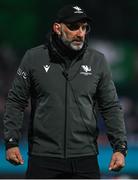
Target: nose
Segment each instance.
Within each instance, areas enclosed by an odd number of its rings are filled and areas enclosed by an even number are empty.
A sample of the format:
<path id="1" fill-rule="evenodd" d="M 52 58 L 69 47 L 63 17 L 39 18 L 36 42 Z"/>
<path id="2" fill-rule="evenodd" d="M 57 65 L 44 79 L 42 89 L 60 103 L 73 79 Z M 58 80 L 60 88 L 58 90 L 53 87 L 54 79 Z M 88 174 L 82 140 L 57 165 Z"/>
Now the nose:
<path id="1" fill-rule="evenodd" d="M 81 37 L 84 37 L 85 33 L 86 33 L 85 30 L 83 30 L 81 26 L 80 26 L 78 30 L 77 31 L 77 35 Z"/>

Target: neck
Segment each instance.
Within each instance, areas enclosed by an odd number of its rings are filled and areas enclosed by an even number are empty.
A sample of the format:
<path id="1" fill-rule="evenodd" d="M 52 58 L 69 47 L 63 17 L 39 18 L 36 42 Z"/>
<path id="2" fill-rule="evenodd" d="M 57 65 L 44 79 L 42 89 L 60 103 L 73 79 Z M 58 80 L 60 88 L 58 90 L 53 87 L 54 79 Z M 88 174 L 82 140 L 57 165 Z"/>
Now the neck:
<path id="1" fill-rule="evenodd" d="M 83 46 L 81 50 L 74 50 L 65 45 L 59 37 L 55 34 L 53 34 L 52 37 L 52 41 L 54 46 L 62 56 L 67 57 L 71 60 L 75 59 L 85 48 L 85 45 Z"/>

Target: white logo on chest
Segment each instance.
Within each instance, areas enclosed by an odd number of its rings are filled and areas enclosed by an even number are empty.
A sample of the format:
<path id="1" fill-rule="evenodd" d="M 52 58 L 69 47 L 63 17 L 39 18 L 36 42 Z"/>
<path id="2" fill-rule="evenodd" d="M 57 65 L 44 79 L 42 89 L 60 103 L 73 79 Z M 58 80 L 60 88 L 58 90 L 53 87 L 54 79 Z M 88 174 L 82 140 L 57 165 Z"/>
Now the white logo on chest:
<path id="1" fill-rule="evenodd" d="M 44 66 L 43 66 L 46 72 L 48 72 L 48 71 L 50 67 L 50 65 L 46 65 Z"/>
<path id="2" fill-rule="evenodd" d="M 92 74 L 91 70 L 92 72 L 91 66 L 85 65 L 81 65 L 82 71 L 81 70 L 80 74 L 87 75 L 92 75 Z"/>

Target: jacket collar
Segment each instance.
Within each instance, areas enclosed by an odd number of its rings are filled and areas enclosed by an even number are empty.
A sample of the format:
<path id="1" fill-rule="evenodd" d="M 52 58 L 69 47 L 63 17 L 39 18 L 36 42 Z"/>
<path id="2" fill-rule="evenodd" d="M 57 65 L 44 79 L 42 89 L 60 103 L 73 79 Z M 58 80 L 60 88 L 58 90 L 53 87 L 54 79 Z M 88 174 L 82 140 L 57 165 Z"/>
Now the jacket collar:
<path id="1" fill-rule="evenodd" d="M 68 61 L 73 61 L 80 60 L 84 53 L 87 47 L 87 41 L 85 41 L 83 48 L 79 51 L 75 51 L 68 48 L 67 48 L 57 36 L 56 34 L 52 32 L 49 37 L 48 43 L 48 47 L 51 58 L 51 61 L 56 62 L 62 63 L 64 64 Z"/>

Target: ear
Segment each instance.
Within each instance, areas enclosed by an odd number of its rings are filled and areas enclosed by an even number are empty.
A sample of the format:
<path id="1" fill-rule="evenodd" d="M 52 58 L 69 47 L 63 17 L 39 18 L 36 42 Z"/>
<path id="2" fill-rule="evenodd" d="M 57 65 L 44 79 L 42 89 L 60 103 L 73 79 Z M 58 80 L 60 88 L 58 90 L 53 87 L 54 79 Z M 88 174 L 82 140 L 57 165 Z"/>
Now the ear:
<path id="1" fill-rule="evenodd" d="M 59 35 L 61 34 L 61 24 L 57 23 L 54 23 L 53 26 L 53 31 Z"/>

